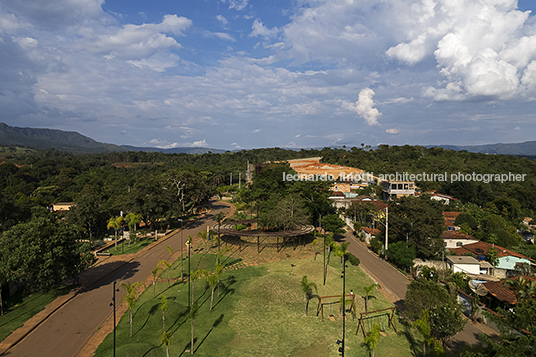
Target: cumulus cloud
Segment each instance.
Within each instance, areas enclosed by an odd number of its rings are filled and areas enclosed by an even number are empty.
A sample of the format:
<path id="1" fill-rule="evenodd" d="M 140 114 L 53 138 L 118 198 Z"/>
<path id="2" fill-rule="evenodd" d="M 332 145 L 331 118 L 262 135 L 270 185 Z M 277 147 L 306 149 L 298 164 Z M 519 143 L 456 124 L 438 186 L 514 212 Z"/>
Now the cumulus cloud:
<path id="1" fill-rule="evenodd" d="M 193 147 L 204 147 L 208 146 L 207 141 L 206 143 L 206 139 L 202 139 L 204 140 L 195 141 L 190 145 Z"/>
<path id="2" fill-rule="evenodd" d="M 390 134 L 398 134 L 399 132 L 399 130 L 394 128 L 390 128 L 392 129 L 386 129 L 386 132 Z"/>
<path id="3" fill-rule="evenodd" d="M 229 5 L 229 9 L 235 9 L 239 11 L 240 11 L 247 7 L 248 3 L 248 0 L 220 0 L 221 2 L 230 4 Z"/>
<path id="4" fill-rule="evenodd" d="M 365 88 L 360 91 L 355 107 L 357 114 L 365 119 L 365 122 L 369 125 L 378 125 L 378 119 L 381 115 L 378 109 L 374 108 L 374 104 L 373 97 L 375 93 L 371 88 Z"/>
<path id="5" fill-rule="evenodd" d="M 268 38 L 277 36 L 279 29 L 275 28 L 270 29 L 264 26 L 261 20 L 257 19 L 255 19 L 252 26 L 252 32 L 247 36 L 250 37 L 255 37 L 259 36 L 261 37 Z"/>
<path id="6" fill-rule="evenodd" d="M 457 100 L 470 99 L 499 100 L 510 99 L 520 93 L 531 91 L 533 83 L 529 73 L 529 65 L 536 57 L 536 28 L 527 24 L 530 11 L 524 12 L 517 10 L 517 0 L 485 0 L 481 1 L 467 0 L 456 1 L 442 0 L 434 1 L 422 0 L 409 7 L 411 15 L 401 29 L 407 40 L 389 48 L 386 52 L 387 56 L 413 65 L 421 61 L 427 56 L 434 56 L 441 74 L 446 80 L 446 84 L 438 87 L 430 87 L 425 90 L 424 94 L 437 100 Z"/>

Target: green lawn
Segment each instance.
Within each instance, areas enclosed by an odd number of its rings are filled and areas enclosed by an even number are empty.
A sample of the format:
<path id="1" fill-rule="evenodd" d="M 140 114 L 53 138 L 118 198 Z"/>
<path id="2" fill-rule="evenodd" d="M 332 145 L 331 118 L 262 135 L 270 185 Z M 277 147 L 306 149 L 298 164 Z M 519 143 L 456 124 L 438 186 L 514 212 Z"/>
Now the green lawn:
<path id="1" fill-rule="evenodd" d="M 316 317 L 317 298 L 310 300 L 308 316 L 304 316 L 304 303 L 300 280 L 305 275 L 318 286 L 318 294 L 322 296 L 342 294 L 342 286 L 340 258 L 332 258 L 326 285 L 322 285 L 322 259 L 290 260 L 227 271 L 222 276 L 221 296 L 215 294 L 213 311 L 209 311 L 210 301 L 210 291 L 202 279 L 195 282 L 195 298 L 199 305 L 199 311 L 194 321 L 195 337 L 194 353 L 199 356 L 339 356 L 336 342 L 342 335 L 341 321 L 338 304 L 334 307 L 335 316 L 332 321 L 326 316 L 323 323 L 320 316 Z M 152 287 L 148 287 L 139 299 L 134 309 L 133 338 L 129 337 L 128 313 L 120 319 L 117 331 L 117 356 L 166 356 L 165 346 L 159 342 L 162 331 L 162 315 L 159 296 L 152 298 Z M 170 356 L 186 356 L 190 347 L 191 328 L 187 305 L 187 284 L 176 283 L 168 287 L 168 283 L 158 283 L 157 294 L 167 296 L 169 309 L 166 313 L 166 330 L 171 333 Z M 378 356 L 412 356 L 410 344 L 406 338 L 401 324 L 397 320 L 398 334 L 392 329 L 385 330 L 386 336 L 380 339 L 376 351 Z M 351 288 L 356 295 L 358 313 L 364 311 L 363 287 L 373 283 L 360 268 L 348 264 L 346 285 L 348 293 Z M 369 356 L 368 350 L 363 345 L 363 334 L 355 335 L 358 320 L 349 317 L 346 324 L 346 356 Z M 196 254 L 192 257 L 191 268 L 212 270 L 215 260 L 213 255 Z M 392 306 L 377 290 L 369 303 L 369 310 L 385 308 Z M 111 333 L 98 348 L 95 356 L 110 356 L 112 352 L 113 335 Z M 180 264 L 175 264 L 171 273 L 175 276 L 180 275 Z M 227 264 L 240 262 L 228 257 Z M 168 277 L 165 271 L 161 277 Z"/>
<path id="2" fill-rule="evenodd" d="M 15 330 L 20 327 L 29 319 L 39 312 L 43 310 L 45 306 L 60 296 L 68 293 L 76 286 L 72 285 L 70 286 L 64 286 L 56 288 L 46 293 L 37 293 L 23 298 L 21 294 L 16 294 L 11 298 L 4 302 L 4 316 L 0 317 L 0 341 L 2 341 Z"/>
<path id="3" fill-rule="evenodd" d="M 129 246 L 128 240 L 123 241 L 123 243 L 118 243 L 117 248 L 113 247 L 105 251 L 113 255 L 130 254 L 135 253 L 139 251 L 149 245 L 155 242 L 154 237 L 138 237 L 136 243 L 134 243 L 134 240 L 131 241 Z"/>

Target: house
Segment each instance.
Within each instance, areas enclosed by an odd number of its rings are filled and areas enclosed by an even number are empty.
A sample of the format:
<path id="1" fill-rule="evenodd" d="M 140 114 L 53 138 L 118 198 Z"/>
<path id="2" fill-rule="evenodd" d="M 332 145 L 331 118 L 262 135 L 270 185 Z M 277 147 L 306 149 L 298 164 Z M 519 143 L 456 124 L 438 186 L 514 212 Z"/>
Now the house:
<path id="1" fill-rule="evenodd" d="M 76 205 L 74 202 L 57 202 L 59 203 L 54 203 L 49 205 L 49 210 L 52 212 L 56 212 L 61 213 L 67 211 L 72 207 Z"/>
<path id="2" fill-rule="evenodd" d="M 456 231 L 460 231 L 460 227 L 455 225 L 456 218 L 458 217 L 461 212 L 443 212 L 442 214 L 444 218 L 445 222 L 445 226 L 446 226 L 448 230 Z"/>
<path id="3" fill-rule="evenodd" d="M 428 191 L 423 194 L 428 194 L 430 195 L 430 199 L 440 201 L 446 205 L 454 201 L 459 201 L 459 200 L 451 196 L 444 194 L 438 193 L 435 191 Z"/>
<path id="4" fill-rule="evenodd" d="M 471 256 L 447 256 L 446 258 L 448 267 L 455 273 L 458 272 L 462 272 L 467 274 L 480 275 L 480 262 L 475 258 Z"/>
<path id="5" fill-rule="evenodd" d="M 482 284 L 486 289 L 490 295 L 494 297 L 502 306 L 507 308 L 517 305 L 517 299 L 514 288 L 504 284 L 507 279 L 502 279 L 499 281 L 495 281 L 487 282 Z M 536 281 L 536 277 L 524 276 L 520 276 L 512 279 L 517 279 L 522 278 L 528 281 Z"/>
<path id="6" fill-rule="evenodd" d="M 388 181 L 383 181 L 383 187 L 382 191 L 383 195 L 383 200 L 385 201 L 392 200 L 396 198 L 404 197 L 409 196 L 415 196 L 415 185 L 413 181 L 390 181 L 386 180 Z"/>
<path id="7" fill-rule="evenodd" d="M 471 253 L 481 261 L 485 260 L 490 249 L 495 249 L 497 253 L 498 259 L 497 265 L 495 266 L 494 275 L 500 277 L 505 277 L 520 275 L 524 269 L 534 263 L 533 260 L 521 254 L 505 248 L 482 241 L 477 241 L 479 242 L 467 244 L 456 248 L 450 248 L 449 250 L 459 256 L 464 255 L 464 253 Z"/>
<path id="8" fill-rule="evenodd" d="M 446 249 L 457 248 L 465 245 L 479 242 L 479 240 L 472 237 L 472 236 L 462 233 L 458 231 L 450 230 L 446 230 L 448 231 L 443 231 L 442 236 Z"/>
<path id="9" fill-rule="evenodd" d="M 364 239 L 367 244 L 370 244 L 370 240 L 375 238 L 376 236 L 380 231 L 379 229 L 365 227 L 361 227 L 360 232 L 363 236 Z"/>

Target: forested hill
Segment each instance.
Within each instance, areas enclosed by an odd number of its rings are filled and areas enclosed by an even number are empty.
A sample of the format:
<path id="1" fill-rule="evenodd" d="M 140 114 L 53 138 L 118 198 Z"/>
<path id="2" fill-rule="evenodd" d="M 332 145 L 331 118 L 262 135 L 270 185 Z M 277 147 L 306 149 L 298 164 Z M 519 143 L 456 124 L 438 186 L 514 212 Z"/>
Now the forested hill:
<path id="1" fill-rule="evenodd" d="M 53 149 L 75 153 L 97 153 L 108 152 L 127 151 L 127 149 L 117 145 L 101 143 L 78 133 L 66 131 L 50 129 L 12 127 L 4 123 L 0 123 L 0 145 L 5 146 L 17 146 L 26 147 L 34 149 Z"/>
<path id="2" fill-rule="evenodd" d="M 137 151 L 152 152 L 162 152 L 167 154 L 176 153 L 201 154 L 210 152 L 217 153 L 222 153 L 224 150 L 194 147 L 180 147 L 168 149 L 164 149 L 151 147 L 144 147 L 122 146 L 98 142 L 88 137 L 75 132 L 40 128 L 27 128 L 13 127 L 4 123 L 0 123 L 0 146 L 16 146 L 39 150 L 54 149 L 61 151 L 77 154 L 90 154 L 112 152 Z"/>
<path id="3" fill-rule="evenodd" d="M 445 149 L 450 149 L 458 151 L 464 150 L 470 152 L 476 153 L 495 154 L 505 155 L 528 156 L 536 156 L 536 141 L 528 141 L 521 143 L 502 143 L 482 145 L 460 146 L 449 145 L 445 145 L 439 146 Z M 435 147 L 433 146 L 426 146 L 429 147 Z"/>

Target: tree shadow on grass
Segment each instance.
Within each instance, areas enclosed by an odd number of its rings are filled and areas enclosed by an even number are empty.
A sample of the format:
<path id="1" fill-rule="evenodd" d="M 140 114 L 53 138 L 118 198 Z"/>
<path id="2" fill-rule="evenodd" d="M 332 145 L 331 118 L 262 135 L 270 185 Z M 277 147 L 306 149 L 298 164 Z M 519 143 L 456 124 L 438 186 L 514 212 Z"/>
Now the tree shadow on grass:
<path id="1" fill-rule="evenodd" d="M 187 348 L 192 346 L 191 345 L 191 342 L 188 342 L 184 347 L 180 355 L 178 356 L 183 356 L 185 353 L 190 354 L 191 347 L 190 349 Z M 198 339 L 197 337 L 194 337 L 194 347 Z M 194 351 L 195 353 L 195 350 Z"/>
<path id="2" fill-rule="evenodd" d="M 211 329 L 208 332 L 202 340 L 198 343 L 196 349 L 195 347 L 194 353 L 198 351 L 198 350 L 206 339 L 207 339 L 210 334 L 214 329 L 216 327 L 223 321 L 224 315 L 225 314 L 221 314 L 214 322 Z"/>
<path id="3" fill-rule="evenodd" d="M 408 342 L 411 350 L 413 354 L 417 356 L 422 354 L 421 344 L 415 337 L 412 330 L 412 325 L 411 321 L 404 316 L 400 314 L 397 309 L 397 316 L 401 325 L 402 325 L 403 329 L 397 333 L 399 335 L 404 336 Z"/>
<path id="4" fill-rule="evenodd" d="M 215 304 L 213 304 L 213 309 L 220 304 L 227 295 L 231 294 L 231 295 L 235 293 L 235 289 L 230 287 L 235 284 L 237 280 L 234 276 L 235 275 L 230 275 L 228 278 L 221 282 L 220 283 L 220 284 L 224 284 L 224 288 L 222 292 L 218 298 L 217 296 L 217 300 Z"/>
<path id="5" fill-rule="evenodd" d="M 134 336 L 144 328 L 151 317 L 155 315 L 159 308 L 159 303 L 156 303 L 150 308 L 144 323 L 143 324 L 138 330 L 133 333 L 133 337 Z M 133 319 L 135 318 L 137 314 L 141 309 L 142 308 L 140 308 L 136 310 L 136 311 L 133 315 Z"/>

